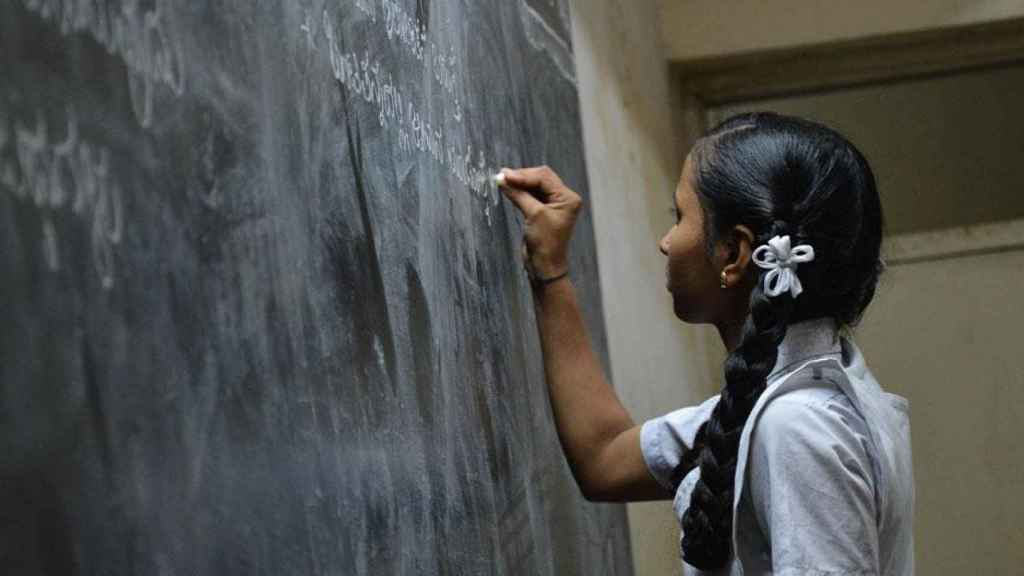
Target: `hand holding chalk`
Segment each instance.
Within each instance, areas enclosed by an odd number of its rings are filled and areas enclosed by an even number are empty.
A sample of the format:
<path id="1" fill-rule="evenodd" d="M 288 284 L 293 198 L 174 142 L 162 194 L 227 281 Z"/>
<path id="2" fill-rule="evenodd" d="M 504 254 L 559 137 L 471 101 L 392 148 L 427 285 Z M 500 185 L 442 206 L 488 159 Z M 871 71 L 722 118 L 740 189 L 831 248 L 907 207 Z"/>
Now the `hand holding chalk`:
<path id="1" fill-rule="evenodd" d="M 494 182 L 522 213 L 525 219 L 524 243 L 526 250 L 526 265 L 532 276 L 546 279 L 562 277 L 568 270 L 568 247 L 576 220 L 582 205 L 581 197 L 565 185 L 556 173 L 547 166 L 515 170 L 505 169 L 493 178 Z"/>

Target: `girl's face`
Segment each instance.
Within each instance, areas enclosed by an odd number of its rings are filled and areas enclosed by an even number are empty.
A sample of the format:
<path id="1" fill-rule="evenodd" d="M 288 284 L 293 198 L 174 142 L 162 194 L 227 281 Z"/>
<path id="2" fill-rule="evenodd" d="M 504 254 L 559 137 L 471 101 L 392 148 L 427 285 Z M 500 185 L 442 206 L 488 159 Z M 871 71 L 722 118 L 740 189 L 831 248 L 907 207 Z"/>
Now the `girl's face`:
<path id="1" fill-rule="evenodd" d="M 690 157 L 687 157 L 674 196 L 676 222 L 659 242 L 659 250 L 667 256 L 666 266 L 667 288 L 672 295 L 675 315 L 682 320 L 693 323 L 714 323 L 718 316 L 717 312 L 722 303 L 719 271 L 707 251 L 704 230 L 704 214 L 692 184 L 693 168 Z"/>

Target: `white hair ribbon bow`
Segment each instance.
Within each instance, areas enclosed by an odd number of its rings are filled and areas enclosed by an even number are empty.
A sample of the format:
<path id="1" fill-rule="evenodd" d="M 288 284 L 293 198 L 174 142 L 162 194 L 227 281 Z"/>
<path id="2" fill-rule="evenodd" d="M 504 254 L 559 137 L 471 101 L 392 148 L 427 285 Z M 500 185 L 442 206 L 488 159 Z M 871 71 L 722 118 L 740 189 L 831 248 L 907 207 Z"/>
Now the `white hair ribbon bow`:
<path id="1" fill-rule="evenodd" d="M 755 250 L 753 254 L 753 259 L 757 266 L 771 271 L 764 278 L 764 293 L 770 297 L 775 297 L 787 291 L 796 299 L 803 290 L 801 283 L 796 273 L 797 264 L 813 261 L 815 257 L 813 248 L 809 245 L 801 245 L 791 248 L 791 238 L 787 236 L 776 236 Z"/>

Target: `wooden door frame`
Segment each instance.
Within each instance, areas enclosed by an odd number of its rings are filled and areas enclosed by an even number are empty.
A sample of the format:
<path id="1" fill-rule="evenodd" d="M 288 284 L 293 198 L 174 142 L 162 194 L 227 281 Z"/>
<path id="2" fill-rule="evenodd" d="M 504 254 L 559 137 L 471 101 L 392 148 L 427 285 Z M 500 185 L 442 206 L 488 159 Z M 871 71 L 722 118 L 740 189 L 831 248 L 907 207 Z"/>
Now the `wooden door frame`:
<path id="1" fill-rule="evenodd" d="M 671 63 L 671 76 L 677 89 L 685 149 L 689 149 L 706 127 L 706 109 L 731 103 L 830 91 L 860 86 L 885 84 L 1024 63 L 1024 17 L 1008 20 L 936 30 L 898 34 L 818 45 Z"/>
<path id="2" fill-rule="evenodd" d="M 677 96 L 677 125 L 683 150 L 689 150 L 708 127 L 708 108 L 763 99 L 828 92 L 862 86 L 876 86 L 1002 67 L 1024 63 L 1024 17 L 1009 20 L 929 31 L 899 34 L 819 45 L 671 63 L 671 75 Z M 897 265 L 974 254 L 1024 249 L 1024 220 L 893 236 L 887 239 L 886 251 L 889 265 Z"/>

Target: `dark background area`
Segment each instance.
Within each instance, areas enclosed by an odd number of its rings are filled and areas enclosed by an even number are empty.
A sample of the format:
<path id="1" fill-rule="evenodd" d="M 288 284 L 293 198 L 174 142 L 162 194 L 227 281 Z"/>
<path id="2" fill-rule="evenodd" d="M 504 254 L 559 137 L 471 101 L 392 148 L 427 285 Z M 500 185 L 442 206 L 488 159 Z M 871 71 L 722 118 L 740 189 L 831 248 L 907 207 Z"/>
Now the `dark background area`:
<path id="1" fill-rule="evenodd" d="M 548 0 L 508 1 L 212 2 L 12 1 L 0 4 L 0 503 L 0 566 L 5 574 L 628 574 L 631 569 L 624 509 L 583 502 L 562 457 L 548 407 L 529 291 L 518 259 L 521 228 L 512 209 L 478 178 L 500 167 L 548 163 L 586 197 L 587 189 L 575 80 L 544 46 L 569 47 L 566 6 Z M 591 220 L 585 214 L 576 230 L 572 267 L 595 347 L 607 363 Z M 402 112 L 381 113 L 383 99 L 345 73 L 352 53 L 403 94 Z M 440 152 L 410 148 L 402 139 L 429 122 Z M 404 45 L 398 24 L 404 16 L 424 24 Z M 464 151 L 473 175 L 459 177 L 449 150 Z M 442 54 L 447 77 L 431 63 Z M 563 37 L 538 42 L 538 31 Z"/>

